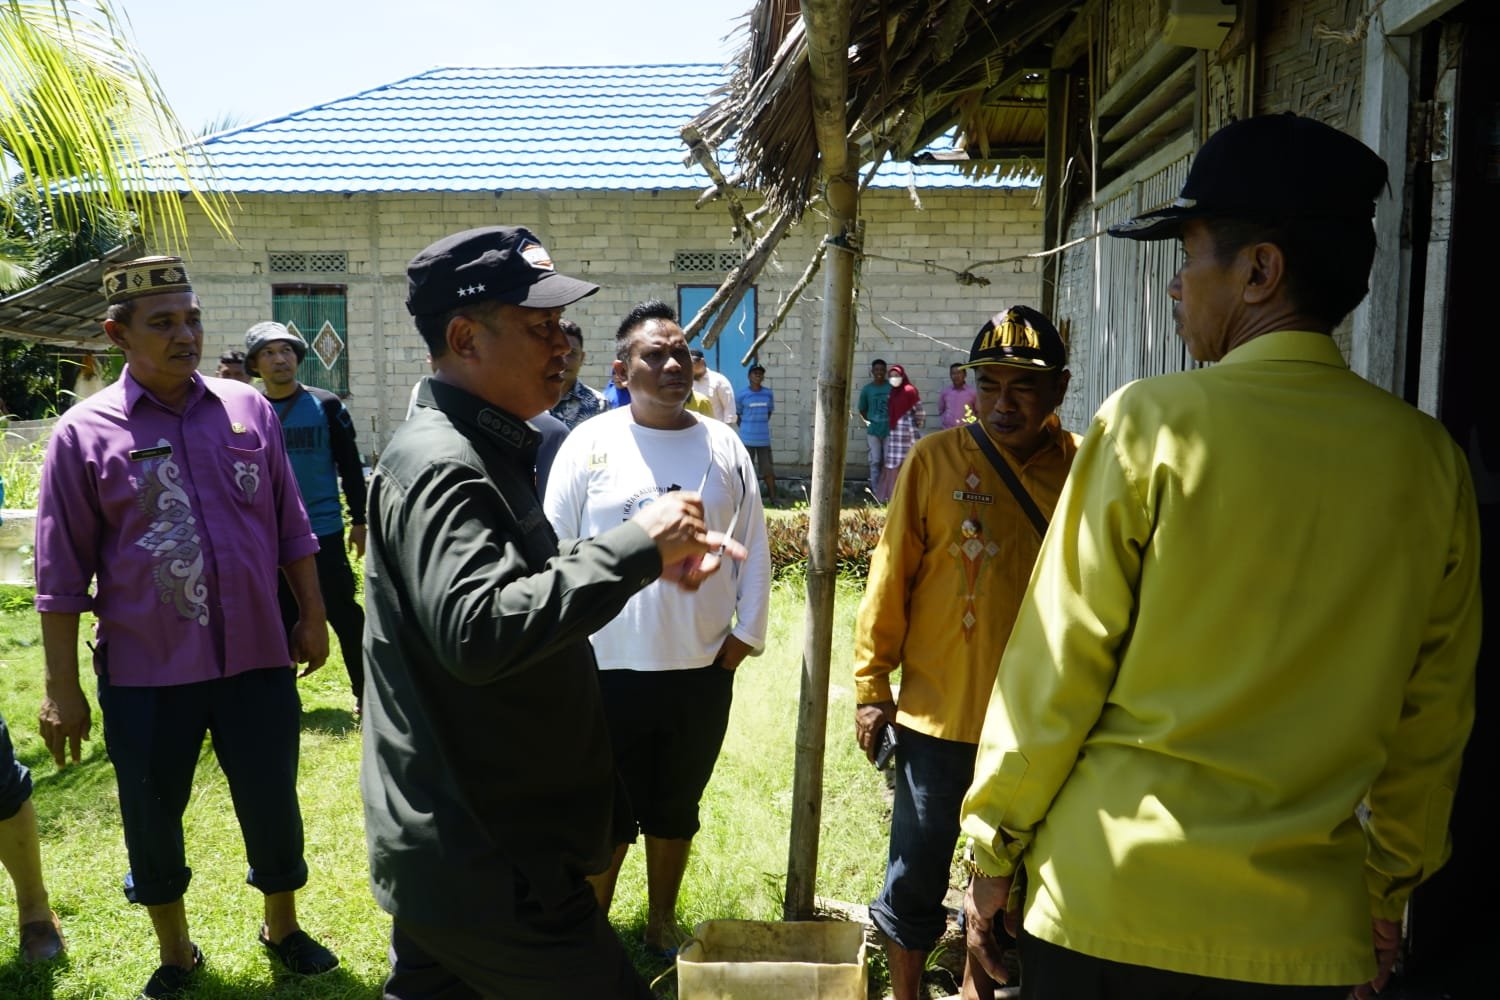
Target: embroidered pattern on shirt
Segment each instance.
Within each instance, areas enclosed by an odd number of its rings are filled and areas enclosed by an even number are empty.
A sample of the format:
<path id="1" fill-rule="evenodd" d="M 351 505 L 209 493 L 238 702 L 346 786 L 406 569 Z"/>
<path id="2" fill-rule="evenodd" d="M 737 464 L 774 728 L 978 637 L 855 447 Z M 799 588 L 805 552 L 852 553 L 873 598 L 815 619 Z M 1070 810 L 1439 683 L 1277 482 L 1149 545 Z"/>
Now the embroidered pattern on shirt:
<path id="1" fill-rule="evenodd" d="M 171 604 L 181 618 L 206 626 L 209 622 L 208 589 L 202 578 L 204 569 L 202 546 L 188 495 L 181 485 L 181 470 L 174 458 L 148 460 L 139 476 L 132 477 L 137 493 L 137 504 L 150 521 L 147 532 L 133 543 L 150 553 L 154 560 L 152 574 L 161 603 Z M 168 446 L 163 438 L 158 446 Z"/>
<path id="2" fill-rule="evenodd" d="M 246 502 L 253 502 L 260 484 L 260 469 L 258 463 L 253 462 L 235 461 L 234 466 L 235 482 L 245 496 Z"/>
<path id="3" fill-rule="evenodd" d="M 991 495 L 976 492 L 983 482 L 973 465 L 966 470 L 964 482 L 967 489 L 952 491 L 953 499 L 964 503 L 968 506 L 968 515 L 960 525 L 960 539 L 949 544 L 948 553 L 960 562 L 963 573 L 965 592 L 962 615 L 960 619 L 965 641 L 970 640 L 978 618 L 976 611 L 977 585 L 980 572 L 985 561 L 996 557 L 1000 550 L 993 540 L 984 537 L 984 526 L 980 518 L 981 506 L 994 503 Z"/>

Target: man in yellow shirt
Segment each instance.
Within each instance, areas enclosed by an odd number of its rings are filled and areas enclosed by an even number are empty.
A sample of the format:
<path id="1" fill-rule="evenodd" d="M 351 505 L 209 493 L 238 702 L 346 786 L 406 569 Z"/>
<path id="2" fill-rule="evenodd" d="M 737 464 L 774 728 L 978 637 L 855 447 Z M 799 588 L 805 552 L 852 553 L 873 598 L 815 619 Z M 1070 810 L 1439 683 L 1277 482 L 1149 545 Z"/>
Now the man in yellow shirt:
<path id="1" fill-rule="evenodd" d="M 1028 996 L 1041 1000 L 1120 996 L 1269 997 L 1366 996 L 1386 985 L 1407 896 L 1447 858 L 1447 825 L 1463 746 L 1472 722 L 1480 616 L 1476 504 L 1464 456 L 1440 424 L 1349 371 L 1329 333 L 1365 294 L 1375 243 L 1370 217 L 1387 180 L 1385 162 L 1356 140 L 1311 120 L 1283 114 L 1234 122 L 1205 142 L 1174 205 L 1111 230 L 1130 239 L 1181 239 L 1187 257 L 1168 289 L 1187 350 L 1210 367 L 1131 383 L 1104 402 L 1081 446 L 1001 664 L 962 818 L 976 869 L 965 904 L 972 957 L 998 967 L 985 933 L 1005 906 L 1016 865 L 1028 871 L 1020 949 Z"/>
<path id="2" fill-rule="evenodd" d="M 978 422 L 941 431 L 918 441 L 903 464 L 875 553 L 855 632 L 856 732 L 859 744 L 873 761 L 882 729 L 897 726 L 896 783 L 886 883 L 869 912 L 885 936 L 895 1000 L 916 999 L 926 956 L 945 929 L 944 899 L 958 835 L 959 808 L 973 770 L 974 755 L 997 666 L 1039 548 L 1046 515 L 1054 508 L 1077 447 L 1077 438 L 1062 429 L 1054 413 L 1068 386 L 1066 345 L 1049 320 L 1034 309 L 1019 305 L 994 316 L 978 332 L 965 367 L 976 370 Z M 994 462 L 1002 462 L 1033 506 L 1033 519 Z M 901 669 L 899 705 L 893 696 L 890 675 Z"/>

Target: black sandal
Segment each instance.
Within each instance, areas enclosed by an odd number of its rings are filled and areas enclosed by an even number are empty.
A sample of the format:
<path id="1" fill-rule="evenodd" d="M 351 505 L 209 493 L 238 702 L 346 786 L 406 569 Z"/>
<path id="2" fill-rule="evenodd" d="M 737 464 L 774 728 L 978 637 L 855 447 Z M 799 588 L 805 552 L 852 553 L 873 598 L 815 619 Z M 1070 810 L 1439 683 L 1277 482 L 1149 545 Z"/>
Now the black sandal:
<path id="1" fill-rule="evenodd" d="M 328 949 L 300 929 L 290 933 L 278 944 L 272 943 L 264 926 L 259 937 L 260 942 L 292 973 L 305 976 L 316 975 L 330 971 L 339 965 L 339 959 Z"/>

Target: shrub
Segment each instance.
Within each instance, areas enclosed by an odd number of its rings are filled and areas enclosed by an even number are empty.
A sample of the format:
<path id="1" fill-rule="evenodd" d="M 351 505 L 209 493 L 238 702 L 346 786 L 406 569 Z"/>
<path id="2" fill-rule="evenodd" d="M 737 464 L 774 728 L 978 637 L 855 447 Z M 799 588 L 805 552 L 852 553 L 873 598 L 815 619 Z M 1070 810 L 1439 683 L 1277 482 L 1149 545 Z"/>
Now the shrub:
<path id="1" fill-rule="evenodd" d="M 875 507 L 855 507 L 841 510 L 837 544 L 837 561 L 840 574 L 862 578 L 868 575 L 870 556 L 879 540 L 884 524 L 884 509 Z M 809 556 L 809 510 L 797 510 L 784 513 L 776 512 L 767 518 L 768 543 L 774 571 L 779 577 L 789 571 L 804 572 Z"/>
<path id="2" fill-rule="evenodd" d="M 0 584 L 0 612 L 31 612 L 34 607 L 34 590 L 30 585 Z"/>
<path id="3" fill-rule="evenodd" d="M 5 507 L 27 510 L 36 506 L 42 461 L 45 451 L 45 444 L 28 442 L 15 435 L 6 435 L 10 440 L 0 441 L 0 482 L 4 483 Z M 0 434 L 6 433 L 0 427 Z"/>

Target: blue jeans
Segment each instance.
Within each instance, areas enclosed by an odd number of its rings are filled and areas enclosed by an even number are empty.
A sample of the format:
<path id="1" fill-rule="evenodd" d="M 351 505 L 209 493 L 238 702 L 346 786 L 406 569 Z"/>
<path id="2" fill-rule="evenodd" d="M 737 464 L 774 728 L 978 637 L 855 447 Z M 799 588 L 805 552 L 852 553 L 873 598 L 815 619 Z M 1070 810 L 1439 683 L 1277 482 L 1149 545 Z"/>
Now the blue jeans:
<path id="1" fill-rule="evenodd" d="M 907 950 L 930 951 L 945 930 L 947 916 L 942 901 L 948 889 L 950 868 L 958 838 L 961 805 L 972 779 L 977 746 L 928 736 L 902 727 L 898 732 L 896 780 L 886 881 L 879 896 L 870 904 L 871 919 L 890 940 Z"/>
<path id="2" fill-rule="evenodd" d="M 32 783 L 28 768 L 17 760 L 4 718 L 0 716 L 0 821 L 5 821 L 15 816 L 32 794 Z"/>
<path id="3" fill-rule="evenodd" d="M 871 434 L 867 434 L 868 487 L 873 492 L 877 485 L 883 470 L 886 437 Z"/>

